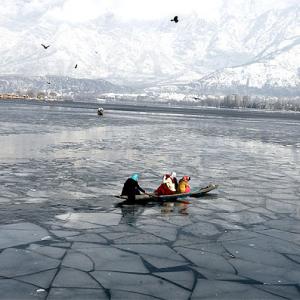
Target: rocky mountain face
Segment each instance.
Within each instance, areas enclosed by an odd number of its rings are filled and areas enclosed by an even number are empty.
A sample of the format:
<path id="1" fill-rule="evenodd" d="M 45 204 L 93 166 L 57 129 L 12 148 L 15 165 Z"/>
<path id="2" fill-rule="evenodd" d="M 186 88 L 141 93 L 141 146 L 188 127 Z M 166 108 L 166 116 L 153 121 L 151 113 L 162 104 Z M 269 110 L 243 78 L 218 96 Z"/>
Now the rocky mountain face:
<path id="1" fill-rule="evenodd" d="M 183 84 L 196 91 L 212 91 L 228 89 L 238 90 L 254 89 L 277 92 L 287 91 L 300 94 L 300 4 L 280 8 L 260 10 L 259 0 L 229 1 L 224 0 L 219 18 L 213 21 L 201 18 L 196 14 L 179 16 L 179 22 L 175 24 L 168 19 L 152 21 L 122 21 L 110 13 L 94 20 L 81 23 L 58 22 L 51 19 L 46 10 L 41 10 L 32 15 L 24 15 L 9 21 L 0 21 L 0 48 L 0 74 L 19 74 L 23 76 L 43 76 L 48 75 L 95 79 L 100 78 L 119 84 L 151 86 L 163 86 Z M 42 48 L 41 44 L 50 45 L 48 49 Z"/>

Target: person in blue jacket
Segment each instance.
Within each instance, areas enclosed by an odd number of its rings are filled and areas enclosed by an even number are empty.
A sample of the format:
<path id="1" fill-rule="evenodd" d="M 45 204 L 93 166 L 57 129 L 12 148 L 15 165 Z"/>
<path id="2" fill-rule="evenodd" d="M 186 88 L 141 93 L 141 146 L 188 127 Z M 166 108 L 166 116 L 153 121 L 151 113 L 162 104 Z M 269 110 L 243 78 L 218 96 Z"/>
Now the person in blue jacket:
<path id="1" fill-rule="evenodd" d="M 139 175 L 136 173 L 129 178 L 125 181 L 122 191 L 121 195 L 125 195 L 128 197 L 128 201 L 135 201 L 135 196 L 140 194 L 140 192 L 145 193 L 146 193 L 145 190 L 140 187 L 138 183 Z"/>

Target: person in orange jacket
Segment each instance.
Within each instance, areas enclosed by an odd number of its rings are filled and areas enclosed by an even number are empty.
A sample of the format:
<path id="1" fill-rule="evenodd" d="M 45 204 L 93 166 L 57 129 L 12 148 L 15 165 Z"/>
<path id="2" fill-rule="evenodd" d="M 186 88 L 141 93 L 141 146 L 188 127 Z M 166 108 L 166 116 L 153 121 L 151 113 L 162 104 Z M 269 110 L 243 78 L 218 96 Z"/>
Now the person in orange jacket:
<path id="1" fill-rule="evenodd" d="M 190 190 L 190 186 L 189 182 L 191 178 L 188 176 L 183 176 L 179 181 L 177 191 L 179 193 L 189 193 L 191 189 Z"/>

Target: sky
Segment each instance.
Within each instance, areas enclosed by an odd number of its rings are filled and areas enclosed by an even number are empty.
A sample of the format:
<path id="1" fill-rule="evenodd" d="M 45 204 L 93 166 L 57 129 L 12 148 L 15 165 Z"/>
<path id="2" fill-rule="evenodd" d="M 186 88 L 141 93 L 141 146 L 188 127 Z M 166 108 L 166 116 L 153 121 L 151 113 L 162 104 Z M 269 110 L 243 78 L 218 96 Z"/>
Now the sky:
<path id="1" fill-rule="evenodd" d="M 220 1 L 211 1 L 187 0 L 183 1 L 169 0 L 153 0 L 149 1 L 145 0 L 94 0 L 67 0 L 59 12 L 71 20 L 75 20 L 79 18 L 87 19 L 96 17 L 105 13 L 112 13 L 124 20 L 134 19 L 143 20 L 150 20 L 159 19 L 175 15 L 191 13 L 196 11 L 196 12 L 209 17 L 214 17 L 219 9 Z"/>
<path id="2" fill-rule="evenodd" d="M 124 21 L 137 20 L 152 20 L 165 18 L 169 18 L 174 15 L 183 15 L 191 13 L 196 13 L 205 19 L 212 20 L 217 19 L 222 8 L 224 8 L 224 2 L 227 7 L 234 10 L 237 6 L 241 7 L 244 3 L 253 1 L 256 3 L 255 10 L 268 10 L 274 8 L 282 8 L 292 4 L 297 4 L 300 0 L 206 0 L 0 0 L 1 4 L 0 17 L 2 17 L 2 23 L 11 19 L 24 17 L 28 18 L 42 15 L 46 18 L 50 18 L 53 21 L 61 22 L 82 23 L 94 20 L 102 15 L 109 14 L 113 14 L 118 18 Z"/>

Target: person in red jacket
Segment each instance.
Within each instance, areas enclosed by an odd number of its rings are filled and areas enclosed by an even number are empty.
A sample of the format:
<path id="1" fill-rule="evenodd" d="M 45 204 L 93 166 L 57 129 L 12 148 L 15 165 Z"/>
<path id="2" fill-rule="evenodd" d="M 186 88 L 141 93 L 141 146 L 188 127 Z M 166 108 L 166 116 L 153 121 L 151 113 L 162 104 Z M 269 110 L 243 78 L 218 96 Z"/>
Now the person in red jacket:
<path id="1" fill-rule="evenodd" d="M 172 174 L 167 174 L 163 176 L 163 180 L 160 186 L 156 189 L 155 194 L 160 195 L 170 195 L 176 193 L 176 190 L 178 185 L 175 172 L 170 173 Z"/>

